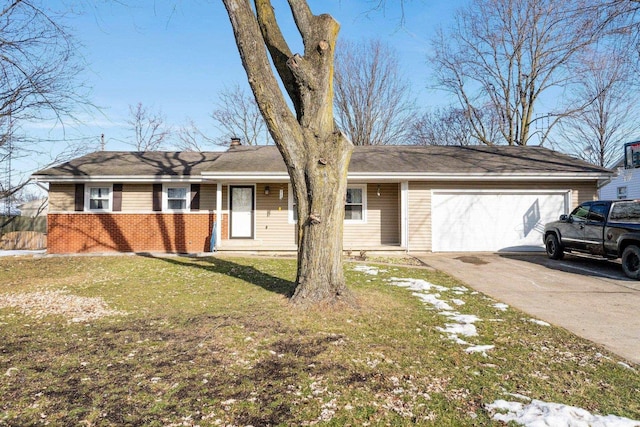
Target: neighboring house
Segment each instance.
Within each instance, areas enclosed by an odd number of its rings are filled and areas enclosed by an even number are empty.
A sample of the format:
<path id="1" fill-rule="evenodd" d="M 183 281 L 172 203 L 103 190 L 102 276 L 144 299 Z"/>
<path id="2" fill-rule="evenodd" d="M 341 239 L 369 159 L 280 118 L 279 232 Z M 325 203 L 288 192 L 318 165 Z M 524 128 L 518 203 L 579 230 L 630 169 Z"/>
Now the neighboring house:
<path id="1" fill-rule="evenodd" d="M 210 250 L 296 251 L 294 202 L 284 162 L 275 146 L 236 146 L 224 152 L 96 152 L 34 174 L 34 180 L 49 183 L 49 253 L 102 252 L 206 252 Z M 350 164 L 345 202 L 344 249 L 356 251 L 493 251 L 541 248 L 543 223 L 554 220 L 580 202 L 595 199 L 599 183 L 611 177 L 611 171 L 547 149 L 538 147 L 483 146 L 356 146 Z"/>
<path id="2" fill-rule="evenodd" d="M 612 168 L 616 173 L 609 182 L 602 186 L 599 191 L 599 198 L 603 200 L 628 199 L 640 199 L 640 141 L 625 144 L 623 155 Z"/>
<path id="3" fill-rule="evenodd" d="M 43 217 L 47 215 L 48 209 L 48 201 L 46 198 L 44 199 L 33 200 L 22 204 L 17 207 L 20 212 L 20 216 L 27 217 Z"/>

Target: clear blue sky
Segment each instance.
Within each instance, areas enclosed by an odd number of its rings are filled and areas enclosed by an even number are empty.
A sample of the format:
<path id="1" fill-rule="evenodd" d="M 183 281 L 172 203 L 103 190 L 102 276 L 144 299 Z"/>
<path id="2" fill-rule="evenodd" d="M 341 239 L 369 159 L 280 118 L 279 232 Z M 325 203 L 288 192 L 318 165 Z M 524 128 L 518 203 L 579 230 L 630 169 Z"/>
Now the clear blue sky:
<path id="1" fill-rule="evenodd" d="M 208 116 L 217 100 L 217 94 L 225 87 L 239 83 L 246 86 L 246 76 L 241 65 L 226 12 L 220 0 L 162 0 L 86 1 L 52 0 L 51 7 L 76 4 L 80 13 L 69 15 L 66 23 L 82 46 L 82 54 L 88 66 L 87 72 L 81 77 L 91 89 L 91 101 L 101 107 L 101 113 L 79 113 L 82 125 L 65 126 L 66 138 L 81 138 L 98 147 L 100 133 L 105 133 L 106 150 L 132 149 L 122 142 L 132 139 L 126 122 L 130 106 L 140 102 L 155 110 L 162 110 L 169 125 L 178 128 L 190 118 L 205 132 L 214 133 L 211 120 Z M 340 38 L 354 41 L 378 38 L 397 51 L 402 73 L 409 80 L 420 103 L 425 106 L 441 103 L 440 94 L 427 90 L 430 71 L 426 58 L 429 48 L 429 40 L 438 26 L 448 24 L 454 12 L 465 0 L 436 1 L 430 0 L 406 0 L 403 27 L 398 0 L 388 0 L 386 10 L 369 10 L 378 1 L 364 0 L 309 0 L 313 13 L 331 13 L 341 24 Z M 285 25 L 293 35 L 293 23 L 285 0 L 274 0 L 275 12 L 290 19 Z M 60 128 L 41 123 L 32 129 L 46 137 L 56 138 L 60 136 Z M 16 162 L 16 166 L 29 170 L 34 166 Z M 292 44 L 292 51 L 301 51 L 301 44 Z"/>

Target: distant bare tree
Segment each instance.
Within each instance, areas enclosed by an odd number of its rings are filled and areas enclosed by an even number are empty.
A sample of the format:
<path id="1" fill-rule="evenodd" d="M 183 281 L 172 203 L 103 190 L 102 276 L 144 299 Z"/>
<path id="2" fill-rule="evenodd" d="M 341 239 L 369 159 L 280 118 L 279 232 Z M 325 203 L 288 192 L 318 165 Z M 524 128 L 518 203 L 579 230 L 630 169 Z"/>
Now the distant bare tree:
<path id="1" fill-rule="evenodd" d="M 622 155 L 622 145 L 636 136 L 640 126 L 637 120 L 637 92 L 633 86 L 635 74 L 629 61 L 629 52 L 617 50 L 608 45 L 605 52 L 588 52 L 585 56 L 584 63 L 586 67 L 574 93 L 583 100 L 593 100 L 587 107 L 562 121 L 559 134 L 560 144 L 565 145 L 579 157 L 591 163 L 603 166 L 608 166 Z"/>
<path id="2" fill-rule="evenodd" d="M 160 149 L 165 141 L 171 135 L 171 129 L 165 125 L 164 117 L 160 111 L 154 112 L 140 102 L 134 106 L 132 105 L 129 106 L 130 116 L 127 122 L 134 134 L 134 140 L 132 145 L 139 151 L 151 151 Z"/>
<path id="3" fill-rule="evenodd" d="M 511 145 L 527 145 L 534 135 L 535 119 L 534 111 L 542 95 L 555 88 L 566 88 L 579 78 L 575 65 L 580 53 L 597 39 L 605 27 L 606 13 L 596 8 L 584 8 L 584 0 L 472 0 L 471 4 L 457 12 L 455 28 L 445 34 L 442 30 L 434 42 L 434 53 L 431 59 L 436 70 L 436 80 L 439 87 L 454 94 L 461 108 L 465 110 L 475 137 L 485 144 L 504 143 Z M 585 105 L 556 105 L 548 127 L 534 136 L 542 143 L 561 118 L 578 110 Z M 485 117 L 498 118 L 500 137 L 497 141 L 490 137 Z M 484 113 L 488 107 L 493 112 L 488 117 Z"/>
<path id="4" fill-rule="evenodd" d="M 412 134 L 410 138 L 410 143 L 417 145 L 468 145 L 479 144 L 480 142 L 474 135 L 473 130 L 464 110 L 450 105 L 449 107 L 437 108 L 430 110 L 425 113 L 414 122 L 412 126 Z M 491 123 L 490 119 L 485 122 Z"/>
<path id="5" fill-rule="evenodd" d="M 243 144 L 250 145 L 260 145 L 269 144 L 273 142 L 268 132 L 266 125 L 258 107 L 254 97 L 246 92 L 240 85 L 237 84 L 231 87 L 227 87 L 218 94 L 219 99 L 214 110 L 211 115 L 216 127 L 223 134 L 215 140 L 218 145 L 227 146 L 231 137 L 237 137 L 241 139 Z"/>
<path id="6" fill-rule="evenodd" d="M 220 141 L 211 138 L 205 135 L 198 127 L 193 120 L 189 120 L 187 123 L 180 127 L 178 131 L 178 148 L 184 151 L 190 151 L 199 152 L 206 151 L 219 143 Z"/>
<path id="7" fill-rule="evenodd" d="M 416 118 L 414 101 L 411 97 L 411 87 L 400 75 L 397 57 L 391 49 L 377 39 L 362 43 L 340 42 L 336 53 L 335 84 L 335 114 L 338 125 L 352 141 L 354 145 L 379 145 L 407 143 L 411 131 L 411 127 Z"/>

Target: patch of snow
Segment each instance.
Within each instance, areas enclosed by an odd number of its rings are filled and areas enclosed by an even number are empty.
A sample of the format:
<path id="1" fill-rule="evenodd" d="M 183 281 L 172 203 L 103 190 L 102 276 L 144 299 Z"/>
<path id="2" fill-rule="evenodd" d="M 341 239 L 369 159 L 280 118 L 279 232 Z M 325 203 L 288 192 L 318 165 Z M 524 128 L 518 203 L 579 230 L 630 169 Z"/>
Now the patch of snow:
<path id="1" fill-rule="evenodd" d="M 417 297 L 424 302 L 430 304 L 435 308 L 439 310 L 454 310 L 448 303 L 443 300 L 439 299 L 437 294 L 413 293 L 413 295 Z"/>
<path id="2" fill-rule="evenodd" d="M 551 326 L 550 324 L 544 321 L 536 319 L 529 319 L 529 322 L 534 323 L 541 326 Z"/>
<path id="3" fill-rule="evenodd" d="M 362 264 L 360 264 L 353 267 L 353 270 L 359 272 L 371 275 L 377 275 L 381 271 L 387 271 L 385 270 L 380 270 L 379 268 Z"/>
<path id="4" fill-rule="evenodd" d="M 481 320 L 480 318 L 474 315 L 466 315 L 458 313 L 452 312 L 443 312 L 441 314 L 450 318 L 450 319 L 462 324 L 472 324 L 476 322 Z"/>
<path id="5" fill-rule="evenodd" d="M 449 335 L 456 335 L 454 336 L 462 335 L 467 337 L 474 336 L 478 336 L 476 326 L 472 324 L 464 324 L 456 323 L 454 324 L 446 324 L 445 328 L 437 327 L 438 330 L 445 333 Z"/>
<path id="6" fill-rule="evenodd" d="M 627 369 L 631 369 L 629 370 L 635 371 L 635 369 L 631 366 L 626 363 L 622 362 L 618 362 L 618 364 Z"/>
<path id="7" fill-rule="evenodd" d="M 449 288 L 433 284 L 424 280 L 407 278 L 398 278 L 394 277 L 389 280 L 392 285 L 398 286 L 413 291 L 412 295 L 418 298 L 423 302 L 430 305 L 444 316 L 448 317 L 450 321 L 456 323 L 447 323 L 442 327 L 435 328 L 445 334 L 447 338 L 460 345 L 468 346 L 472 349 L 476 347 L 459 337 L 470 337 L 478 335 L 474 322 L 482 320 L 474 315 L 467 315 L 454 311 L 453 307 L 446 301 L 441 298 L 440 292 L 453 292 L 457 294 L 461 294 L 467 292 L 467 288 L 460 286 L 453 288 Z M 465 304 L 464 300 L 453 298 L 450 302 L 455 305 L 461 306 Z M 480 346 L 477 351 L 482 351 L 484 355 L 487 350 L 494 348 L 494 346 Z"/>
<path id="8" fill-rule="evenodd" d="M 527 404 L 502 400 L 497 400 L 491 404 L 486 405 L 487 410 L 493 412 L 492 419 L 507 423 L 511 421 L 521 425 L 533 427 L 542 426 L 573 427 L 640 427 L 640 422 L 613 415 L 602 416 L 594 415 L 583 409 L 571 406 L 534 400 Z"/>
<path id="9" fill-rule="evenodd" d="M 493 345 L 476 345 L 478 346 L 474 346 L 466 348 L 465 351 L 467 353 L 475 353 L 479 352 L 486 356 L 486 351 L 494 349 L 496 347 Z"/>
<path id="10" fill-rule="evenodd" d="M 404 278 L 400 278 L 392 277 L 390 280 L 392 285 L 406 288 L 413 291 L 426 291 L 435 290 L 440 292 L 444 292 L 449 290 L 449 288 L 438 285 L 433 284 L 425 280 L 419 279 Z"/>
<path id="11" fill-rule="evenodd" d="M 493 307 L 501 311 L 505 311 L 510 307 L 506 304 L 502 303 L 497 303 L 493 304 Z"/>
<path id="12" fill-rule="evenodd" d="M 528 402 L 532 400 L 531 398 L 525 395 L 517 393 L 505 393 L 505 394 Z"/>

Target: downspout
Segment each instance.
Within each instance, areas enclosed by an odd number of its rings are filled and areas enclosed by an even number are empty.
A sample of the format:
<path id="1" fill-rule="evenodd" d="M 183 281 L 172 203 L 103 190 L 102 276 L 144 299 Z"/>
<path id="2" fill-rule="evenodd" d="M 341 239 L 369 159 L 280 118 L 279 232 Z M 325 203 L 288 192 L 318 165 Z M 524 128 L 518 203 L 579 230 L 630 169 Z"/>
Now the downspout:
<path id="1" fill-rule="evenodd" d="M 218 181 L 216 189 L 216 219 L 213 227 L 211 240 L 212 244 L 211 252 L 216 252 L 220 243 L 221 238 L 222 218 L 222 184 Z"/>

